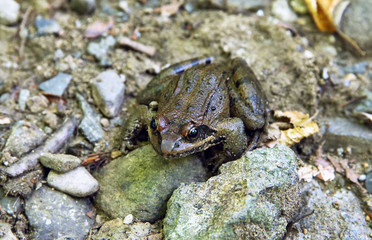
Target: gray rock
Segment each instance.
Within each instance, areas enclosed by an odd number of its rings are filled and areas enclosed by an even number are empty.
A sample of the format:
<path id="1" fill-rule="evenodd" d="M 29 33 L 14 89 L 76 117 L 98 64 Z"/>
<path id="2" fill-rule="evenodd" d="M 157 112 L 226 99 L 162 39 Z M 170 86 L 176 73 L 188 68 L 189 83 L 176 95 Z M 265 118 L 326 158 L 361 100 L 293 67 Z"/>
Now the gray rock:
<path id="1" fill-rule="evenodd" d="M 93 226 L 94 220 L 88 217 L 87 213 L 93 210 L 93 209 L 89 201 L 85 199 L 76 199 L 58 191 L 55 191 L 48 187 L 44 186 L 39 189 L 26 201 L 25 208 L 25 213 L 33 230 L 33 239 L 56 239 L 62 237 L 78 240 L 83 240 L 84 236 L 88 234 L 91 227 Z"/>
<path id="2" fill-rule="evenodd" d="M 323 190 L 315 180 L 308 183 L 304 182 L 301 187 L 304 204 L 301 208 L 300 216 L 313 211 L 315 212 L 311 215 L 302 219 L 293 226 L 286 239 L 300 240 L 311 239 L 329 239 L 366 240 L 370 239 L 370 235 L 372 231 L 369 227 L 365 219 L 363 210 L 361 209 L 359 200 L 352 191 L 347 190 L 344 188 L 333 191 L 329 191 L 328 187 Z M 304 233 L 304 229 L 306 229 L 307 233 Z"/>
<path id="3" fill-rule="evenodd" d="M 350 148 L 351 152 L 347 151 L 353 155 L 359 157 L 362 159 L 367 159 L 371 156 L 372 152 L 372 130 L 365 126 L 349 120 L 341 118 L 335 118 L 331 119 L 325 119 L 324 122 L 328 127 L 324 135 L 326 141 L 324 147 L 328 150 L 336 150 L 339 148 L 346 149 Z"/>
<path id="4" fill-rule="evenodd" d="M 290 7 L 287 0 L 274 0 L 272 4 L 272 12 L 274 16 L 285 22 L 293 22 L 297 20 L 297 16 Z"/>
<path id="5" fill-rule="evenodd" d="M 21 199 L 18 197 L 14 197 L 6 196 L 3 190 L 1 188 L 0 191 L 0 205 L 5 212 L 9 215 L 14 217 L 18 216 L 16 215 L 21 212 L 22 208 Z M 1 234 L 0 236 L 1 238 Z"/>
<path id="6" fill-rule="evenodd" d="M 20 110 L 24 111 L 26 107 L 26 103 L 28 98 L 30 95 L 30 91 L 27 89 L 21 89 L 19 93 L 18 102 Z"/>
<path id="7" fill-rule="evenodd" d="M 7 166 L 11 165 L 13 162 L 10 157 L 14 157 L 18 158 L 24 154 L 32 150 L 42 143 L 46 139 L 47 135 L 43 131 L 43 130 L 28 122 L 22 120 L 15 123 L 8 138 L 4 148 L 2 151 L 2 163 Z M 11 156 L 7 156 L 8 152 Z"/>
<path id="8" fill-rule="evenodd" d="M 366 177 L 365 182 L 366 180 L 365 184 L 366 188 L 369 193 L 372 193 L 372 172 L 369 172 Z"/>
<path id="9" fill-rule="evenodd" d="M 92 175 L 83 167 L 79 167 L 66 173 L 58 173 L 54 171 L 50 171 L 47 178 L 48 185 L 63 192 L 76 197 L 85 197 L 93 194 L 98 191 L 99 185 L 96 179 L 94 179 Z"/>
<path id="10" fill-rule="evenodd" d="M 270 149 L 259 149 L 248 153 L 240 159 L 220 166 L 220 175 L 212 177 L 205 183 L 194 183 L 182 186 L 175 190 L 168 203 L 167 213 L 164 222 L 164 233 L 166 239 L 281 239 L 286 232 L 287 225 L 296 212 L 300 201 L 300 196 L 295 162 L 296 157 L 292 150 L 284 146 L 280 146 Z"/>
<path id="11" fill-rule="evenodd" d="M 40 84 L 39 87 L 42 90 L 48 93 L 58 96 L 62 96 L 65 90 L 69 84 L 72 79 L 72 75 L 64 73 L 58 73 L 56 76 Z"/>
<path id="12" fill-rule="evenodd" d="M 52 169 L 57 172 L 62 173 L 64 173 L 74 169 L 80 165 L 81 164 L 81 160 L 77 157 L 72 155 L 62 154 L 43 153 L 39 158 L 39 160 L 43 166 Z"/>
<path id="13" fill-rule="evenodd" d="M 37 34 L 39 35 L 54 34 L 59 34 L 62 30 L 62 29 L 58 23 L 58 22 L 52 19 L 45 19 L 38 15 L 35 21 L 35 25 L 37 30 Z"/>
<path id="14" fill-rule="evenodd" d="M 174 190 L 182 183 L 188 183 L 196 181 L 202 181 L 206 179 L 206 173 L 199 159 L 194 156 L 190 156 L 186 158 L 170 160 L 166 160 L 156 153 L 150 144 L 128 153 L 130 154 L 117 159 L 105 166 L 98 172 L 94 175 L 100 184 L 100 190 L 97 195 L 95 205 L 112 217 L 125 217 L 129 214 L 142 221 L 154 221 L 164 216 L 167 201 Z"/>
<path id="15" fill-rule="evenodd" d="M 372 91 L 371 91 L 367 89 L 363 89 L 363 95 L 366 97 L 360 101 L 359 104 L 357 104 L 353 110 L 355 112 L 363 112 L 372 113 Z"/>
<path id="16" fill-rule="evenodd" d="M 4 240 L 18 240 L 18 239 L 13 233 L 11 229 L 12 229 L 12 226 L 4 221 L 0 220 L 0 238 Z"/>
<path id="17" fill-rule="evenodd" d="M 100 65 L 103 66 L 107 67 L 112 65 L 112 63 L 108 58 L 108 51 L 114 46 L 116 42 L 115 38 L 110 35 L 105 38 L 103 38 L 98 42 L 90 42 L 87 48 L 88 53 L 92 55 L 98 60 L 100 61 Z"/>
<path id="18" fill-rule="evenodd" d="M 341 74 L 349 73 L 358 74 L 364 74 L 366 72 L 369 65 L 369 62 L 367 61 L 362 61 L 364 62 L 359 62 L 349 66 L 347 66 L 340 68 L 341 72 Z"/>
<path id="19" fill-rule="evenodd" d="M 38 113 L 42 111 L 48 107 L 49 102 L 47 98 L 42 95 L 34 95 L 36 96 L 29 97 L 27 100 L 26 104 L 30 111 L 34 113 Z"/>
<path id="20" fill-rule="evenodd" d="M 12 0 L 1 0 L 0 15 L 0 24 L 8 25 L 13 24 L 15 24 L 18 20 L 19 16 L 19 12 L 20 6 L 16 1 Z"/>
<path id="21" fill-rule="evenodd" d="M 96 3 L 95 0 L 71 0 L 70 3 L 70 8 L 78 13 L 85 14 L 89 14 L 93 13 L 96 7 Z"/>
<path id="22" fill-rule="evenodd" d="M 84 113 L 84 117 L 79 126 L 79 128 L 90 142 L 95 142 L 99 141 L 102 137 L 104 133 L 100 123 L 100 117 L 97 111 L 91 106 L 88 103 L 80 94 L 76 94 L 77 97 L 80 103 L 80 105 Z"/>
<path id="23" fill-rule="evenodd" d="M 115 117 L 120 109 L 122 103 L 124 98 L 124 92 L 125 88 L 124 84 L 118 74 L 113 70 L 109 70 L 99 74 L 92 82 L 91 87 L 92 85 L 92 95 L 94 99 L 96 104 L 103 114 L 108 117 Z"/>
<path id="24" fill-rule="evenodd" d="M 204 6 L 207 4 L 206 8 L 207 7 L 211 7 L 218 8 L 226 10 L 230 12 L 245 12 L 255 10 L 266 7 L 270 2 L 271 1 L 265 0 L 260 1 L 252 0 L 228 0 L 224 1 L 218 0 L 212 0 L 208 1 L 198 0 L 198 3 Z"/>

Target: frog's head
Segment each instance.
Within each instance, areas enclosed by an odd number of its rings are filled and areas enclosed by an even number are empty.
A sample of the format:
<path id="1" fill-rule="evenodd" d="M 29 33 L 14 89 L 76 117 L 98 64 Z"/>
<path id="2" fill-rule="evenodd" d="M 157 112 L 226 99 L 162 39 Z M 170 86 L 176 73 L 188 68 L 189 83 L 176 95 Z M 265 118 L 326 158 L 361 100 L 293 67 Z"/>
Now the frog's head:
<path id="1" fill-rule="evenodd" d="M 164 116 L 159 116 L 152 118 L 148 129 L 150 140 L 155 150 L 161 155 L 166 158 L 178 158 L 187 156 L 204 150 L 221 142 L 221 138 L 216 136 L 216 131 L 205 125 L 198 125 L 193 122 L 175 121 L 168 121 Z"/>

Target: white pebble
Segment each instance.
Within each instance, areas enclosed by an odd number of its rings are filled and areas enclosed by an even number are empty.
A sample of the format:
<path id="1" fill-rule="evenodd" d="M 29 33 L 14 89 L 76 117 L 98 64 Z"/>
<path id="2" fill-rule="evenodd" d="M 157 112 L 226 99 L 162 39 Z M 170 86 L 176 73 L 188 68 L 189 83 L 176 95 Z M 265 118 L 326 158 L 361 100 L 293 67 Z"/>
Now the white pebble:
<path id="1" fill-rule="evenodd" d="M 124 219 L 123 223 L 125 224 L 129 224 L 133 223 L 133 220 L 134 218 L 132 214 L 128 214 L 130 215 L 127 215 Z"/>

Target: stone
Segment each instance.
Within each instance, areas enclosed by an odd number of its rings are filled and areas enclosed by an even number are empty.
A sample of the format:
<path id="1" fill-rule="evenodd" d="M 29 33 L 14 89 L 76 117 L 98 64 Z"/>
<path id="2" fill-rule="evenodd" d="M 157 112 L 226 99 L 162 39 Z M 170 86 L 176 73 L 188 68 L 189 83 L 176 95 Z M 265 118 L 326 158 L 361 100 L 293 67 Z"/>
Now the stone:
<path id="1" fill-rule="evenodd" d="M 26 108 L 26 104 L 27 100 L 30 95 L 30 91 L 27 89 L 21 89 L 19 93 L 18 102 L 20 110 L 24 111 Z"/>
<path id="2" fill-rule="evenodd" d="M 60 191 L 76 197 L 85 197 L 91 195 L 99 190 L 99 185 L 96 179 L 83 167 L 78 167 L 66 173 L 58 173 L 54 171 L 50 171 L 47 178 L 48 185 Z"/>
<path id="3" fill-rule="evenodd" d="M 126 216 L 123 221 L 124 224 L 129 224 L 133 223 L 133 220 L 134 218 L 132 214 L 130 214 Z"/>
<path id="4" fill-rule="evenodd" d="M 0 238 L 4 240 L 18 240 L 18 239 L 14 234 L 11 229 L 12 229 L 12 226 L 8 223 L 2 220 L 0 220 Z"/>
<path id="5" fill-rule="evenodd" d="M 111 118 L 116 116 L 120 109 L 122 103 L 124 99 L 124 92 L 125 88 L 124 84 L 118 74 L 113 70 L 109 70 L 99 74 L 92 82 L 91 86 L 92 88 L 92 95 L 94 99 L 96 104 L 103 114 L 107 117 Z"/>
<path id="6" fill-rule="evenodd" d="M 293 22 L 297 20 L 297 16 L 292 10 L 289 5 L 287 0 L 274 0 L 272 4 L 272 12 L 274 16 L 285 22 Z"/>
<path id="7" fill-rule="evenodd" d="M 317 181 L 314 180 L 308 183 L 304 181 L 301 185 L 301 192 L 304 204 L 300 207 L 301 211 L 299 216 L 314 212 L 314 213 L 300 220 L 292 226 L 293 231 L 289 231 L 286 239 L 291 240 L 320 239 L 344 239 L 353 240 L 370 239 L 372 231 L 369 227 L 357 196 L 351 191 L 344 188 L 334 190 L 330 192 L 329 187 L 323 189 Z M 307 231 L 303 232 L 305 228 Z"/>
<path id="8" fill-rule="evenodd" d="M 44 82 L 39 85 L 39 88 L 45 92 L 58 96 L 62 96 L 65 90 L 69 84 L 72 79 L 72 75 L 64 73 L 58 73 L 56 76 Z"/>
<path id="9" fill-rule="evenodd" d="M 59 120 L 58 116 L 54 113 L 48 110 L 46 110 L 43 112 L 44 118 L 43 116 L 43 121 L 50 127 L 53 129 L 57 128 L 59 121 Z"/>
<path id="10" fill-rule="evenodd" d="M 45 96 L 41 95 L 36 95 L 28 98 L 26 102 L 27 107 L 29 108 L 31 112 L 36 113 L 38 113 L 42 111 L 48 107 L 49 102 L 47 98 Z"/>
<path id="11" fill-rule="evenodd" d="M 248 153 L 239 159 L 222 165 L 217 176 L 211 177 L 206 183 L 194 183 L 183 185 L 175 190 L 167 205 L 167 212 L 164 221 L 164 233 L 166 239 L 280 239 L 284 237 L 288 224 L 297 211 L 300 200 L 300 195 L 298 185 L 298 177 L 296 169 L 296 156 L 292 150 L 283 144 L 274 148 L 258 149 Z"/>
<path id="12" fill-rule="evenodd" d="M 372 193 L 372 172 L 370 172 L 364 177 L 366 177 L 365 180 L 365 186 L 368 192 L 371 193 Z"/>
<path id="13" fill-rule="evenodd" d="M 98 42 L 90 42 L 88 45 L 87 50 L 89 54 L 93 55 L 96 59 L 100 61 L 100 65 L 103 66 L 107 67 L 112 65 L 111 59 L 110 61 L 108 57 L 108 52 L 116 43 L 116 42 L 115 38 L 110 35 L 105 38 L 103 38 Z"/>
<path id="14" fill-rule="evenodd" d="M 367 159 L 371 157 L 372 151 L 372 130 L 366 126 L 352 121 L 348 119 L 340 118 L 331 118 L 322 120 L 323 124 L 322 125 L 328 126 L 324 135 L 325 142 L 324 148 L 331 151 L 331 150 L 336 151 L 339 147 L 345 150 L 349 148 L 348 152 L 355 156 L 357 156 L 361 159 Z"/>
<path id="15" fill-rule="evenodd" d="M 166 203 L 173 191 L 182 183 L 188 183 L 206 180 L 206 171 L 197 157 L 193 156 L 179 159 L 167 160 L 157 154 L 151 145 L 147 145 L 131 152 L 127 155 L 119 158 L 113 161 L 94 174 L 100 185 L 100 190 L 96 196 L 95 206 L 112 217 L 125 217 L 129 214 L 133 215 L 135 219 L 152 222 L 163 217 L 165 213 Z"/>
<path id="16" fill-rule="evenodd" d="M 37 31 L 37 35 L 55 34 L 59 34 L 62 30 L 62 29 L 58 23 L 58 22 L 52 19 L 44 19 L 39 15 L 36 17 L 35 24 Z"/>
<path id="17" fill-rule="evenodd" d="M 5 212 L 9 215 L 14 217 L 18 216 L 16 215 L 22 211 L 22 209 L 21 199 L 18 197 L 16 197 L 6 196 L 3 190 L 0 187 L 0 205 Z M 0 236 L 1 238 L 1 234 Z"/>
<path id="18" fill-rule="evenodd" d="M 77 157 L 72 155 L 65 154 L 61 154 L 43 153 L 39 158 L 40 163 L 45 167 L 49 168 L 55 171 L 60 173 L 64 173 L 74 169 L 80 165 L 81 164 L 81 160 Z"/>
<path id="19" fill-rule="evenodd" d="M 99 141 L 102 137 L 104 133 L 104 132 L 100 124 L 100 117 L 98 113 L 80 94 L 75 94 L 78 99 L 80 103 L 81 109 L 82 109 L 84 113 L 84 117 L 81 122 L 79 126 L 79 128 L 83 133 L 86 138 L 91 142 L 95 142 Z"/>
<path id="20" fill-rule="evenodd" d="M 71 0 L 69 4 L 71 9 L 78 13 L 83 14 L 89 14 L 93 13 L 96 7 L 96 3 L 95 0 Z"/>
<path id="21" fill-rule="evenodd" d="M 19 16 L 19 12 L 20 6 L 16 1 L 12 0 L 1 0 L 0 17 L 0 24 L 9 25 L 16 24 L 18 20 Z"/>
<path id="22" fill-rule="evenodd" d="M 33 231 L 32 239 L 55 239 L 63 237 L 67 239 L 83 240 L 85 236 L 89 233 L 90 228 L 93 226 L 94 220 L 88 217 L 87 214 L 93 210 L 91 203 L 86 199 L 77 199 L 58 191 L 55 191 L 48 187 L 44 186 L 35 191 L 34 193 L 30 198 L 26 200 L 25 209 L 25 213 L 29 221 L 29 223 Z"/>

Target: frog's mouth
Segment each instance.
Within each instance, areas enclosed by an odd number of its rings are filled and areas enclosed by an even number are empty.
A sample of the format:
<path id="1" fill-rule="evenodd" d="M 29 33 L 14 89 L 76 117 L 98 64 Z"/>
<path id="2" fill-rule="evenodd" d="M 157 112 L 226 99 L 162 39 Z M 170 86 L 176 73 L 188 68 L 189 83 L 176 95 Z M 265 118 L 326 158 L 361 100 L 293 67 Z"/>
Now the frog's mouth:
<path id="1" fill-rule="evenodd" d="M 192 154 L 205 150 L 212 146 L 219 144 L 223 139 L 221 137 L 217 137 L 213 135 L 210 135 L 205 138 L 195 142 L 189 142 L 181 138 L 175 141 L 169 140 L 163 140 L 160 145 L 161 155 L 166 158 L 178 158 L 185 157 Z"/>

